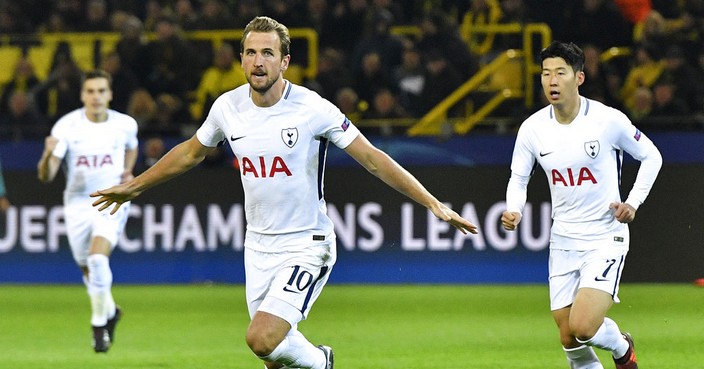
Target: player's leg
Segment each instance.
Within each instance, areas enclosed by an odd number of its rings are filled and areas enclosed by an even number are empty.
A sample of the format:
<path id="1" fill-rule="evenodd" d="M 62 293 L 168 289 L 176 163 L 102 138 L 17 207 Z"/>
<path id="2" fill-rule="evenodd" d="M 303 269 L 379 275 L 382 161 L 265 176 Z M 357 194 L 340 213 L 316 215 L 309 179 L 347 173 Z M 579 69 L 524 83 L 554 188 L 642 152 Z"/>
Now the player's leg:
<path id="1" fill-rule="evenodd" d="M 561 309 L 555 310 L 552 313 L 560 333 L 560 339 L 569 365 L 571 369 L 604 369 L 592 347 L 578 342 L 573 335 L 569 326 L 570 307 L 566 307 Z"/>
<path id="2" fill-rule="evenodd" d="M 601 364 L 592 347 L 579 343 L 575 338 L 569 324 L 572 306 L 579 283 L 579 266 L 580 252 L 576 251 L 556 250 L 551 250 L 549 260 L 550 279 L 549 279 L 551 312 L 559 331 L 561 344 L 569 365 L 571 369 L 603 369 L 603 365 Z"/>
<path id="3" fill-rule="evenodd" d="M 100 213 L 94 216 L 92 227 L 92 237 L 87 259 L 88 275 L 88 292 L 90 297 L 92 310 L 91 323 L 94 333 L 95 349 L 98 353 L 107 351 L 113 343 L 115 327 L 121 316 L 121 311 L 116 305 L 112 293 L 113 275 L 110 265 L 110 256 L 126 223 L 129 206 L 125 209 L 120 208 L 116 214 Z"/>
<path id="4" fill-rule="evenodd" d="M 590 252 L 583 268 L 580 288 L 575 299 L 570 316 L 570 328 L 579 342 L 591 346 L 610 351 L 618 364 L 622 361 L 626 363 L 633 361 L 630 367 L 637 368 L 631 342 L 623 334 L 616 323 L 605 315 L 614 303 L 619 301 L 617 294 L 626 253 L 626 251 L 609 249 Z"/>
<path id="5" fill-rule="evenodd" d="M 246 248 L 245 253 L 247 281 L 247 294 L 248 304 L 252 318 L 246 337 L 247 343 L 255 354 L 266 362 L 267 368 L 274 369 L 284 366 L 293 368 L 332 369 L 332 350 L 327 347 L 318 347 L 309 342 L 296 328 L 298 322 L 306 318 L 311 307 L 321 292 L 328 278 L 334 259 L 330 257 L 329 252 L 321 253 L 284 255 L 256 252 Z M 263 275 L 268 271 L 277 271 L 266 279 Z"/>

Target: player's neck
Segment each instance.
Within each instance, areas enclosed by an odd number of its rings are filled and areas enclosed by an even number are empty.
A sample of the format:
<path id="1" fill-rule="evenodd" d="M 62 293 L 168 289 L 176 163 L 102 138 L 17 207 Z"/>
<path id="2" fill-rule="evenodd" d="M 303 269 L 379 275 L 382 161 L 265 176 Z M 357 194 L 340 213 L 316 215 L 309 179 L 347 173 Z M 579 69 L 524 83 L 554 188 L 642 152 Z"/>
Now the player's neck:
<path id="1" fill-rule="evenodd" d="M 555 119 L 561 124 L 570 124 L 576 117 L 579 113 L 580 109 L 581 100 L 578 95 L 576 98 L 570 101 L 565 101 L 564 103 L 558 104 L 553 105 L 555 114 Z"/>
<path id="2" fill-rule="evenodd" d="M 92 112 L 90 112 L 86 111 L 86 118 L 90 121 L 94 123 L 99 123 L 107 121 L 107 119 L 108 115 L 106 111 Z"/>

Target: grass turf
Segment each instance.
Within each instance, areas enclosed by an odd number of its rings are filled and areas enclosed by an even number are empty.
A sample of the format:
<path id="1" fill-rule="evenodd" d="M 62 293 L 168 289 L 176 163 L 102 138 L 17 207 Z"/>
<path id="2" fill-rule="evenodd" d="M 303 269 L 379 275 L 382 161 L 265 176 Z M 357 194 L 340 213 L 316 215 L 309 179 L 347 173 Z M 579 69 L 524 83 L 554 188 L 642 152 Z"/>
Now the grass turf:
<path id="1" fill-rule="evenodd" d="M 567 366 L 548 307 L 547 285 L 390 285 L 384 286 L 328 285 L 307 320 L 299 328 L 314 344 L 325 343 L 335 348 L 336 368 L 371 369 L 383 368 L 428 369 L 494 368 L 563 369 Z M 248 320 L 242 286 L 217 285 L 137 286 L 116 285 L 112 293 L 125 312 L 116 332 L 116 342 L 108 354 L 94 354 L 90 346 L 89 306 L 83 285 L 0 285 L 0 367 L 10 369 L 40 369 L 110 368 L 131 369 L 154 368 L 262 369 L 264 365 L 250 353 L 243 339 Z M 644 368 L 670 369 L 699 366 L 704 360 L 704 288 L 678 284 L 623 284 L 620 295 L 622 303 L 613 307 L 610 314 L 624 330 L 633 333 L 640 366 Z M 613 368 L 609 353 L 598 351 L 605 368 Z"/>

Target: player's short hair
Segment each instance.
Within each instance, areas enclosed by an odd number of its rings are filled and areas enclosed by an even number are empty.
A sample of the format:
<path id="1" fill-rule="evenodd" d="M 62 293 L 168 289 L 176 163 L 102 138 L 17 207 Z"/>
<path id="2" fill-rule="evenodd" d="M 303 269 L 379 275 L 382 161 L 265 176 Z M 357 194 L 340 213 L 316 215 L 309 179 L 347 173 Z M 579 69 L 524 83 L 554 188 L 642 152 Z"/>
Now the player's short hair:
<path id="1" fill-rule="evenodd" d="M 583 71 L 584 69 L 585 58 L 583 50 L 572 42 L 566 43 L 568 42 L 553 41 L 550 45 L 542 50 L 540 53 L 541 66 L 545 59 L 558 57 L 564 59 L 567 64 L 571 66 L 574 72 Z"/>
<path id="2" fill-rule="evenodd" d="M 286 26 L 271 18 L 266 16 L 258 16 L 248 23 L 244 30 L 240 45 L 240 52 L 244 53 L 244 42 L 248 34 L 252 32 L 266 33 L 274 31 L 277 33 L 280 39 L 280 50 L 283 56 L 290 55 L 290 47 L 291 41 L 288 28 Z"/>
<path id="3" fill-rule="evenodd" d="M 86 80 L 98 78 L 104 78 L 108 81 L 108 85 L 111 89 L 112 87 L 112 76 L 106 71 L 101 69 L 97 69 L 95 70 L 89 71 L 83 74 L 82 83 L 83 84 Z"/>

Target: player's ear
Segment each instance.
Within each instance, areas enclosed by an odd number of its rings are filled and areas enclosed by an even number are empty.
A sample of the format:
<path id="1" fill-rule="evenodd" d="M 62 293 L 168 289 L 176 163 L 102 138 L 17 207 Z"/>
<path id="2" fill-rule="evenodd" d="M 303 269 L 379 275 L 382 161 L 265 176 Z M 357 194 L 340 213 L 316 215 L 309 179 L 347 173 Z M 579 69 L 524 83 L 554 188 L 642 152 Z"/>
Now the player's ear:
<path id="1" fill-rule="evenodd" d="M 579 71 L 576 76 L 577 80 L 577 85 L 580 86 L 584 83 L 585 79 L 585 75 L 584 71 Z"/>
<path id="2" fill-rule="evenodd" d="M 280 70 L 283 72 L 285 72 L 288 68 L 290 60 L 290 55 L 285 55 L 282 59 L 280 66 Z"/>

